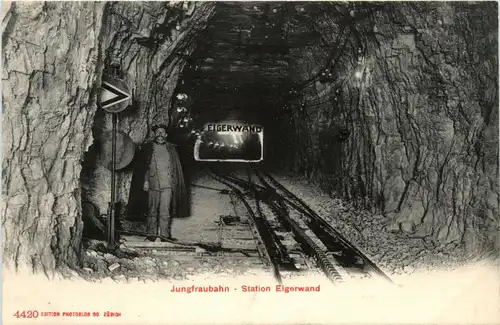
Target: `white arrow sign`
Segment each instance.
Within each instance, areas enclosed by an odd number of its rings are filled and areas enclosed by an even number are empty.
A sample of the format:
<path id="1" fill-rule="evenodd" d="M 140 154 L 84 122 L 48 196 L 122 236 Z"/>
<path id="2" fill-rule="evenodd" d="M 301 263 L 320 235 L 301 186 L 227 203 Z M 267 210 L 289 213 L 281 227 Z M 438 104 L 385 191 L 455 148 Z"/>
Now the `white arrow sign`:
<path id="1" fill-rule="evenodd" d="M 129 92 L 128 94 L 128 89 L 121 89 L 117 86 L 105 81 L 104 80 L 101 87 L 100 106 L 104 109 L 110 107 L 128 100 L 132 97 Z"/>

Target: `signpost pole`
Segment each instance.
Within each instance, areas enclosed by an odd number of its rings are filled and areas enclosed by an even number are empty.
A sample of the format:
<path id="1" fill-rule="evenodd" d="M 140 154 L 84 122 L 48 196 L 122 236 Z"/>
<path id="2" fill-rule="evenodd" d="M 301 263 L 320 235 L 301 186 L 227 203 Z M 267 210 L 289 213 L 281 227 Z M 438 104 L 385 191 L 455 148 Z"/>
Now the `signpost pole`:
<path id="1" fill-rule="evenodd" d="M 112 146 L 111 169 L 111 201 L 110 214 L 108 220 L 108 249 L 114 249 L 115 245 L 115 217 L 116 213 L 115 209 L 116 193 L 115 185 L 116 181 L 115 177 L 116 171 L 116 147 L 117 117 L 117 113 L 112 113 Z"/>
<path id="2" fill-rule="evenodd" d="M 128 101 L 131 97 L 129 89 L 125 82 L 121 80 L 111 77 L 109 77 L 102 81 L 100 98 L 99 103 L 100 107 L 112 114 L 112 131 L 111 166 L 107 166 L 111 171 L 111 192 L 109 212 L 107 226 L 107 239 L 108 249 L 113 250 L 115 249 L 115 232 L 116 210 L 116 182 L 117 152 L 117 127 L 118 113 L 126 109 Z"/>

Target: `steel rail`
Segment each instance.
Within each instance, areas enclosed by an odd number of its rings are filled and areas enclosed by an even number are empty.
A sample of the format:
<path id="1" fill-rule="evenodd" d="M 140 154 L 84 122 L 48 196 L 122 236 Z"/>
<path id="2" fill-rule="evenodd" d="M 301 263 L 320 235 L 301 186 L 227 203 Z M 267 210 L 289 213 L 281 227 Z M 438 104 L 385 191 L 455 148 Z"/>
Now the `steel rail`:
<path id="1" fill-rule="evenodd" d="M 208 174 L 213 178 L 223 184 L 229 187 L 236 195 L 245 206 L 257 229 L 258 234 L 262 243 L 264 244 L 266 256 L 271 264 L 274 277 L 281 285 L 282 279 L 279 268 L 279 254 L 277 253 L 279 250 L 276 246 L 272 239 L 269 228 L 267 228 L 262 219 L 256 216 L 245 198 L 244 194 L 235 186 L 225 180 L 219 175 L 208 169 Z"/>
<path id="2" fill-rule="evenodd" d="M 325 253 L 304 231 L 293 219 L 289 217 L 288 213 L 274 201 L 268 199 L 268 203 L 271 208 L 281 220 L 280 221 L 293 232 L 297 241 L 307 248 L 309 254 L 313 256 L 318 264 L 329 279 L 334 283 L 343 282 L 343 278 L 335 267 L 330 261 Z"/>
<path id="3" fill-rule="evenodd" d="M 262 201 L 269 205 L 285 228 L 290 229 L 294 234 L 297 241 L 308 251 L 309 255 L 313 256 L 318 264 L 330 281 L 334 283 L 343 282 L 342 277 L 333 264 L 331 263 L 326 254 L 304 231 L 293 219 L 289 217 L 287 213 L 275 202 L 273 197 L 260 196 L 257 194 L 257 190 L 254 189 L 255 198 L 257 202 Z M 264 188 L 256 184 L 249 179 L 249 183 L 235 177 L 218 175 L 221 177 L 226 178 L 239 186 L 246 187 L 254 187 Z"/>
<path id="4" fill-rule="evenodd" d="M 248 168 L 248 182 L 250 189 L 254 194 L 254 198 L 256 206 L 256 210 L 259 217 L 266 228 L 269 229 L 269 234 L 272 240 L 275 244 L 277 249 L 277 253 L 280 259 L 280 265 L 285 266 L 289 269 L 296 269 L 290 257 L 287 252 L 287 250 L 280 241 L 277 235 L 272 229 L 271 225 L 265 217 L 262 211 L 260 204 L 260 200 L 257 195 L 258 191 L 253 185 L 255 185 L 251 179 L 251 170 L 252 169 Z"/>
<path id="5" fill-rule="evenodd" d="M 363 253 L 346 239 L 336 230 L 315 212 L 304 202 L 294 194 L 287 189 L 268 173 L 260 169 L 254 171 L 264 179 L 262 175 L 268 178 L 273 185 L 284 193 L 288 198 L 287 202 L 292 204 L 290 205 L 309 216 L 319 227 L 323 228 L 325 232 L 336 237 L 341 244 L 347 249 L 352 251 L 358 256 L 378 275 L 390 282 L 393 281 Z"/>
<path id="6" fill-rule="evenodd" d="M 281 200 L 304 215 L 309 218 L 309 225 L 311 229 L 332 253 L 339 250 L 350 253 L 335 258 L 344 266 L 351 267 L 355 266 L 365 272 L 365 267 L 370 268 L 375 274 L 392 283 L 392 280 L 381 270 L 364 254 L 358 249 L 350 243 L 337 231 L 318 215 L 305 203 L 288 190 L 272 177 L 273 183 L 276 187 L 284 192 L 288 197 L 278 194 L 275 188 L 270 189 L 256 184 L 252 186 L 261 189 L 261 197 L 265 198 L 274 197 L 277 202 Z M 234 182 L 245 188 L 249 187 L 248 182 L 235 176 L 227 176 Z M 363 267 L 356 265 L 354 260 L 357 255 L 363 262 Z"/>

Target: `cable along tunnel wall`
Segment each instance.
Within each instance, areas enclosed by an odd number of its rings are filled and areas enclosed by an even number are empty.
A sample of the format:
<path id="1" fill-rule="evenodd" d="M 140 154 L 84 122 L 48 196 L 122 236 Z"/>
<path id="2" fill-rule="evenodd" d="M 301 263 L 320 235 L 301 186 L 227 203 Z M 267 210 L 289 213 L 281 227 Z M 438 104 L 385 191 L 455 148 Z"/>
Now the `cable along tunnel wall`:
<path id="1" fill-rule="evenodd" d="M 340 6 L 329 6 L 325 14 L 314 21 L 315 27 L 329 46 L 312 46 L 297 52 L 292 69 L 297 71 L 296 84 L 308 84 L 292 106 L 296 122 L 297 151 L 289 168 L 320 184 L 326 191 L 351 200 L 356 205 L 387 216 L 388 230 L 405 233 L 435 244 L 466 245 L 468 252 L 490 251 L 498 241 L 498 119 L 497 4 L 432 3 L 372 4 L 345 7 L 342 16 Z M 322 83 L 318 77 L 324 69 L 333 65 L 333 79 Z M 347 127 L 351 136 L 344 143 L 337 141 L 339 127 Z M 321 32 L 329 25 L 332 32 Z"/>

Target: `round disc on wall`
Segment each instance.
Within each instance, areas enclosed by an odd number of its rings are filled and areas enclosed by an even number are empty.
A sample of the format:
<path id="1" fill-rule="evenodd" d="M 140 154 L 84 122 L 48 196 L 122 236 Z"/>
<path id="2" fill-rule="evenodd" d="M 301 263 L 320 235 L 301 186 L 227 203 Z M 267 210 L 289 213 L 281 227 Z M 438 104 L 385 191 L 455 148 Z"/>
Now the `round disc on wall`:
<path id="1" fill-rule="evenodd" d="M 116 170 L 122 169 L 128 166 L 133 159 L 135 152 L 135 145 L 132 139 L 126 134 L 124 132 L 118 131 L 116 137 Z M 100 148 L 99 152 L 100 160 L 100 164 L 110 170 L 112 169 L 111 163 L 112 163 L 112 131 L 107 131 L 102 134 L 100 138 Z"/>

